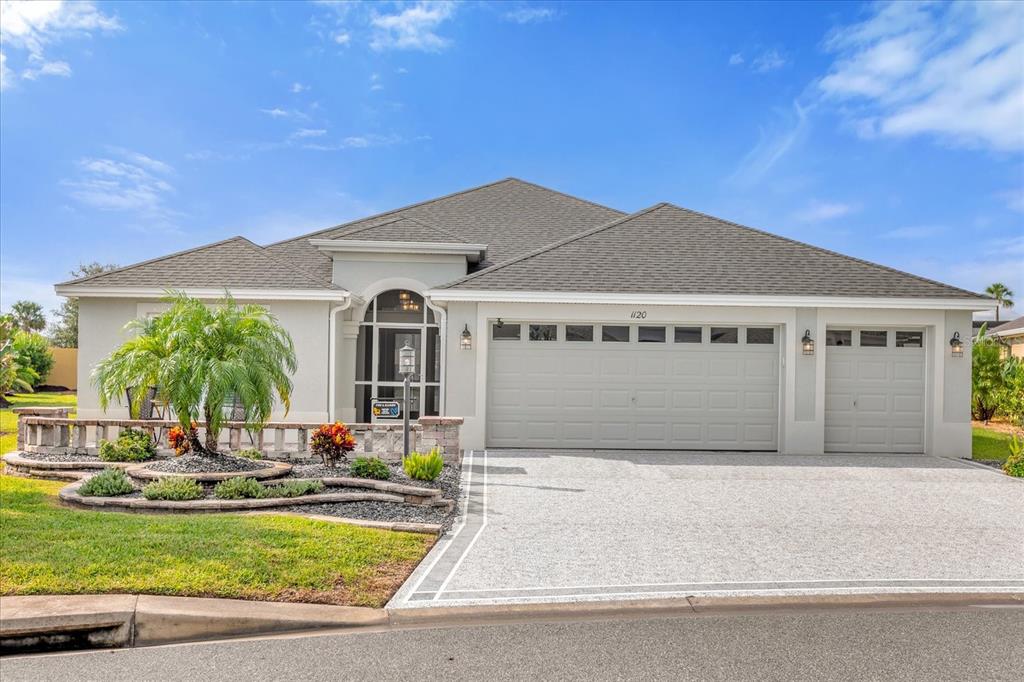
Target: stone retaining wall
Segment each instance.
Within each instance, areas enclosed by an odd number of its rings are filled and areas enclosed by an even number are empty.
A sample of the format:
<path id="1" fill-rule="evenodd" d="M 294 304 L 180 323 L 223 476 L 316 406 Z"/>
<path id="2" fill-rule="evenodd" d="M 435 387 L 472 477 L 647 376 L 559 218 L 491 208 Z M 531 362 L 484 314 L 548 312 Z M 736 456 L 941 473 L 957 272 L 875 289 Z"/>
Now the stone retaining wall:
<path id="1" fill-rule="evenodd" d="M 115 439 L 122 428 L 143 429 L 153 437 L 159 450 L 169 453 L 168 430 L 178 423 L 170 420 L 95 419 L 68 419 L 68 408 L 25 407 L 13 410 L 18 414 L 17 448 L 24 452 L 97 455 L 100 441 Z M 226 422 L 222 430 L 222 450 L 259 449 L 266 459 L 297 462 L 320 461 L 309 451 L 309 437 L 321 423 L 270 422 L 258 431 L 249 431 L 243 422 Z M 461 463 L 460 429 L 464 419 L 456 417 L 424 417 L 410 425 L 410 449 L 423 452 L 439 446 L 446 463 Z M 356 439 L 356 448 L 351 456 L 372 455 L 388 461 L 396 461 L 401 458 L 403 445 L 403 428 L 400 423 L 349 424 Z"/>

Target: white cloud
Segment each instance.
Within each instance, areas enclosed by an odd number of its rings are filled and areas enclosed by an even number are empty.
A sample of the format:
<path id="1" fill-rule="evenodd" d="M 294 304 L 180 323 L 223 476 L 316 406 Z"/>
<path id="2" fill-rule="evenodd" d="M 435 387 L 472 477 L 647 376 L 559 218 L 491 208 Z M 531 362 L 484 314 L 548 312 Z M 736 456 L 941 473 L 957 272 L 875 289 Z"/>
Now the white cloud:
<path id="1" fill-rule="evenodd" d="M 759 128 L 759 140 L 741 161 L 738 167 L 727 180 L 729 183 L 744 186 L 752 186 L 764 178 L 767 174 L 805 135 L 808 127 L 808 109 L 794 100 L 792 111 L 777 112 L 783 120 L 783 125 L 780 129 L 770 130 Z"/>
<path id="2" fill-rule="evenodd" d="M 761 73 L 765 73 L 779 69 L 788 63 L 785 57 L 776 49 L 769 49 L 755 57 L 751 63 L 751 68 L 754 72 Z"/>
<path id="3" fill-rule="evenodd" d="M 338 143 L 308 143 L 302 148 L 319 151 L 338 151 L 348 149 L 361 149 L 375 147 L 390 146 L 404 142 L 404 138 L 394 133 L 386 135 L 368 133 L 368 134 L 345 137 Z"/>
<path id="4" fill-rule="evenodd" d="M 275 108 L 271 109 L 261 109 L 261 113 L 262 112 L 274 118 L 288 117 L 289 112 L 280 108 Z"/>
<path id="5" fill-rule="evenodd" d="M 336 44 L 344 46 L 349 44 L 351 40 L 351 36 L 348 32 L 344 31 L 340 31 L 333 34 L 332 39 Z"/>
<path id="6" fill-rule="evenodd" d="M 450 40 L 437 34 L 437 29 L 455 13 L 455 3 L 444 1 L 421 1 L 410 7 L 406 7 L 396 14 L 374 14 L 370 22 L 375 30 L 369 46 L 376 51 L 382 51 L 390 49 L 438 52 L 444 49 L 450 44 Z"/>
<path id="7" fill-rule="evenodd" d="M 539 23 L 552 20 L 557 17 L 557 13 L 554 9 L 538 7 L 521 7 L 510 11 L 506 12 L 501 16 L 504 20 L 520 24 Z"/>
<path id="8" fill-rule="evenodd" d="M 943 226 L 929 225 L 920 225 L 918 226 L 907 226 L 895 229 L 882 233 L 880 236 L 885 239 L 902 240 L 907 240 L 922 239 L 936 236 L 946 231 Z"/>
<path id="9" fill-rule="evenodd" d="M 812 223 L 821 222 L 838 218 L 856 211 L 857 207 L 849 204 L 837 202 L 827 202 L 813 201 L 806 207 L 796 213 L 794 217 L 799 221 Z"/>
<path id="10" fill-rule="evenodd" d="M 745 60 L 741 53 L 734 53 L 730 55 L 728 62 L 730 66 L 734 66 L 743 64 Z"/>
<path id="11" fill-rule="evenodd" d="M 834 30 L 825 41 L 825 48 L 838 55 L 828 74 L 818 81 L 818 88 L 828 98 L 856 107 L 852 114 L 860 131 L 865 135 L 908 136 L 928 133 L 952 144 L 988 147 L 999 151 L 1024 149 L 1024 3 L 924 3 L 892 2 L 874 6 L 872 15 L 866 21 Z"/>
<path id="12" fill-rule="evenodd" d="M 321 137 L 327 133 L 327 129 L 313 129 L 301 128 L 292 133 L 292 138 L 302 138 Z"/>
<path id="13" fill-rule="evenodd" d="M 295 94 L 298 94 L 309 90 L 310 86 L 303 84 L 299 82 L 295 82 L 290 86 L 290 91 Z"/>
<path id="14" fill-rule="evenodd" d="M 42 76 L 54 76 L 67 77 L 71 75 L 71 66 L 64 60 L 49 60 L 46 55 L 47 47 L 73 37 L 88 36 L 95 32 L 113 33 L 124 29 L 116 17 L 99 12 L 92 1 L 63 2 L 59 1 L 45 1 L 31 2 L 4 0 L 0 4 L 0 40 L 7 51 L 0 67 L 0 88 L 7 89 L 14 85 L 16 77 L 15 69 L 6 62 L 12 51 L 25 55 L 24 64 L 19 77 L 24 80 L 35 80 Z"/>
<path id="15" fill-rule="evenodd" d="M 167 164 L 142 154 L 128 150 L 112 148 L 112 157 L 88 157 L 78 161 L 79 173 L 72 179 L 65 180 L 61 183 L 68 188 L 72 197 L 81 203 L 101 210 L 135 212 L 145 217 L 166 219 L 175 213 L 164 204 L 166 197 L 174 192 L 174 188 L 164 177 L 173 173 L 173 168 Z"/>

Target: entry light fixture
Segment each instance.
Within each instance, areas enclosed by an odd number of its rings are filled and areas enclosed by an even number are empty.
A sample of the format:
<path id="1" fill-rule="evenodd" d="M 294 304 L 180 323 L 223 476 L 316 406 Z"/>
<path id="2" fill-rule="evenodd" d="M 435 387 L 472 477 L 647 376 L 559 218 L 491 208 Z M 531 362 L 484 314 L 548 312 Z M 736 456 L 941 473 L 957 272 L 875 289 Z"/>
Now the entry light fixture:
<path id="1" fill-rule="evenodd" d="M 964 351 L 964 346 L 958 331 L 953 333 L 953 335 L 949 342 L 951 349 L 951 353 L 953 357 L 963 357 Z"/>
<path id="2" fill-rule="evenodd" d="M 460 349 L 464 350 L 468 350 L 472 349 L 472 335 L 468 328 L 468 322 L 464 327 L 464 329 L 460 336 Z"/>
<path id="3" fill-rule="evenodd" d="M 504 324 L 503 320 L 499 317 L 496 322 L 495 326 L 500 329 L 504 326 Z"/>
<path id="4" fill-rule="evenodd" d="M 807 329 L 801 340 L 803 355 L 814 355 L 814 342 L 810 334 L 810 330 Z"/>
<path id="5" fill-rule="evenodd" d="M 399 349 L 399 373 L 404 376 L 410 376 L 416 373 L 416 350 L 407 343 L 403 347 Z"/>

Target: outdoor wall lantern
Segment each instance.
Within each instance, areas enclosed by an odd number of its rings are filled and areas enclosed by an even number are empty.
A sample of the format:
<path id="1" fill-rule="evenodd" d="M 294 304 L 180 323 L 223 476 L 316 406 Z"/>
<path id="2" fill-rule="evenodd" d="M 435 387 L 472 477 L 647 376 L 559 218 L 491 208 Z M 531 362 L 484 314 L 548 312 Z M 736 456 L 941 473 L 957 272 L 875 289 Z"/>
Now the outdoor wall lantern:
<path id="1" fill-rule="evenodd" d="M 803 355 L 814 355 L 814 342 L 810 335 L 810 331 L 811 330 L 807 329 L 801 340 L 802 346 L 802 351 Z"/>
<path id="2" fill-rule="evenodd" d="M 463 331 L 460 336 L 460 349 L 464 350 L 468 350 L 472 349 L 472 335 L 468 328 L 468 322 L 465 326 Z"/>
<path id="3" fill-rule="evenodd" d="M 953 357 L 963 357 L 964 351 L 964 347 L 959 332 L 955 332 L 950 340 L 951 353 Z"/>
<path id="4" fill-rule="evenodd" d="M 399 372 L 403 377 L 404 381 L 403 402 L 403 461 L 409 454 L 409 405 L 410 385 L 411 379 L 416 370 L 416 359 L 415 350 L 406 342 L 399 351 Z"/>

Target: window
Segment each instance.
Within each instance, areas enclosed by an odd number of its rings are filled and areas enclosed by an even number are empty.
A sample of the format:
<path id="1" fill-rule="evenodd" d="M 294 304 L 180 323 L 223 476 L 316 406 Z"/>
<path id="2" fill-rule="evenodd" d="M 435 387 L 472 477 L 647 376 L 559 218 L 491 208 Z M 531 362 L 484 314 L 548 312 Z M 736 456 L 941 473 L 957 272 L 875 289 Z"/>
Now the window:
<path id="1" fill-rule="evenodd" d="M 738 328 L 734 327 L 711 327 L 710 342 L 714 344 L 734 344 L 738 343 Z"/>
<path id="2" fill-rule="evenodd" d="M 674 327 L 674 341 L 677 343 L 696 343 L 698 344 L 702 342 L 702 327 Z"/>
<path id="3" fill-rule="evenodd" d="M 629 326 L 612 326 L 604 325 L 602 328 L 602 342 L 629 342 Z"/>
<path id="4" fill-rule="evenodd" d="M 897 348 L 919 348 L 923 347 L 923 333 L 919 331 L 895 331 L 895 344 Z"/>
<path id="5" fill-rule="evenodd" d="M 638 341 L 642 343 L 664 343 L 666 339 L 665 327 L 643 326 L 638 327 Z"/>
<path id="6" fill-rule="evenodd" d="M 770 345 L 774 343 L 774 328 L 746 328 L 746 344 L 765 344 Z"/>
<path id="7" fill-rule="evenodd" d="M 881 330 L 873 330 L 869 331 L 865 330 L 860 332 L 860 347 L 887 347 L 887 331 Z"/>
<path id="8" fill-rule="evenodd" d="M 594 329 L 592 325 L 566 325 L 565 340 L 569 342 L 592 342 L 594 339 Z"/>
<path id="9" fill-rule="evenodd" d="M 552 324 L 529 324 L 529 341 L 557 341 L 557 326 Z"/>
<path id="10" fill-rule="evenodd" d="M 852 330 L 830 330 L 832 329 L 826 331 L 825 339 L 826 341 L 826 346 L 844 346 L 848 347 L 852 345 Z"/>
<path id="11" fill-rule="evenodd" d="M 521 325 L 517 324 L 503 323 L 500 327 L 498 323 L 492 323 L 492 340 L 519 340 L 521 332 Z"/>

